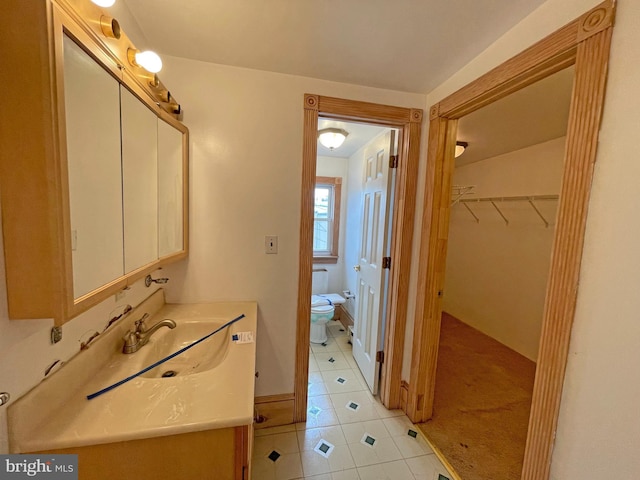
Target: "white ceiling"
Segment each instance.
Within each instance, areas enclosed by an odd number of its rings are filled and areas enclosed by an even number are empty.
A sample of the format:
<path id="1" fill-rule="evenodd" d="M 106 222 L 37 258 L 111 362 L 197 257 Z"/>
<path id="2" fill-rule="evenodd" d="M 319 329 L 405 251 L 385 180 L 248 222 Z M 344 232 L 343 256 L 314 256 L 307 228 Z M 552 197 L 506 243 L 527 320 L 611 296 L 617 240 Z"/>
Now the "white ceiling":
<path id="1" fill-rule="evenodd" d="M 160 53 L 216 63 L 409 92 L 428 93 L 487 47 L 510 28 L 541 4 L 544 0 L 240 0 L 120 0 L 125 2 L 153 49 Z"/>
<path id="2" fill-rule="evenodd" d="M 457 140 L 469 143 L 466 152 L 456 159 L 456 166 L 461 166 L 564 136 L 567 128 L 574 73 L 574 68 L 570 67 L 527 87 L 460 119 L 458 125 Z"/>
<path id="3" fill-rule="evenodd" d="M 569 67 L 508 96 L 460 119 L 458 125 L 457 140 L 469 143 L 468 147 L 464 154 L 456 159 L 456 166 L 461 166 L 548 141 L 566 135 L 574 74 L 574 67 Z M 349 134 L 340 148 L 331 151 L 318 142 L 318 155 L 348 158 L 387 128 L 384 127 L 319 118 L 318 129 L 333 127 L 345 129 Z"/>

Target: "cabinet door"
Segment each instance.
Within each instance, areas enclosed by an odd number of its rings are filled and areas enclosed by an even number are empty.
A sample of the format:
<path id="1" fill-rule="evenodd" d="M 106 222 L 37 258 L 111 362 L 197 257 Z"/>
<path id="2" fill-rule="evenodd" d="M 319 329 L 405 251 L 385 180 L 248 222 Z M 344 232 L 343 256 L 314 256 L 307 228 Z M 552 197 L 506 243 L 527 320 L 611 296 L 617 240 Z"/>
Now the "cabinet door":
<path id="1" fill-rule="evenodd" d="M 156 260 L 158 256 L 158 168 L 157 153 L 158 143 L 157 116 L 136 97 L 125 88 L 121 86 L 122 132 L 122 149 L 124 204 L 124 249 L 125 273 L 129 273 Z"/>
<path id="2" fill-rule="evenodd" d="M 122 276 L 123 272 L 123 245 L 122 198 L 120 133 L 119 82 L 112 77 L 69 37 L 65 36 L 63 41 L 64 49 L 64 87 L 70 214 L 72 237 L 72 254 L 74 298 L 78 298 Z"/>
<path id="3" fill-rule="evenodd" d="M 184 189 L 183 166 L 183 133 L 162 120 L 158 119 L 158 214 L 159 222 L 158 229 L 159 257 L 182 251 L 184 247 L 184 236 L 183 197 Z"/>

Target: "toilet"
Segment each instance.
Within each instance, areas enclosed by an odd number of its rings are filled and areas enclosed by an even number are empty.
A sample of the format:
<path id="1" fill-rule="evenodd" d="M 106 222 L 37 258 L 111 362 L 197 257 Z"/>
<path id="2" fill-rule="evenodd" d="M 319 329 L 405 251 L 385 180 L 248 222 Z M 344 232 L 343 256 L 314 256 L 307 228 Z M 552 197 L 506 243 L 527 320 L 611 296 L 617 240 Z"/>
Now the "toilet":
<path id="1" fill-rule="evenodd" d="M 327 342 L 326 324 L 333 318 L 335 310 L 335 306 L 342 305 L 346 300 L 338 294 L 332 293 L 327 293 L 329 277 L 327 269 L 314 269 L 312 275 L 311 317 L 310 339 L 311 343 L 321 344 Z"/>

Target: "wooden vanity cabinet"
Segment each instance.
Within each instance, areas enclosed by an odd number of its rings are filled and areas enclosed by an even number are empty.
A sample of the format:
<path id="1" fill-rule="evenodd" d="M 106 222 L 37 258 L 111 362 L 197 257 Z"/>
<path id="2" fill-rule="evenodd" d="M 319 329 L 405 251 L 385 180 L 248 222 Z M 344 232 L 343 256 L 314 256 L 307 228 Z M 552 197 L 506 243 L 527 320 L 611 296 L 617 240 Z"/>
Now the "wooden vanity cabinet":
<path id="1" fill-rule="evenodd" d="M 139 479 L 170 480 L 251 480 L 250 469 L 253 440 L 253 425 L 241 426 L 144 439 L 64 449 L 56 449 L 37 453 L 60 454 L 78 454 L 79 477 L 84 480 Z"/>
<path id="2" fill-rule="evenodd" d="M 5 109 L 0 118 L 0 197 L 9 318 L 52 318 L 60 325 L 161 266 L 185 257 L 188 251 L 187 221 L 188 191 L 188 129 L 163 107 L 159 95 L 149 84 L 150 73 L 129 64 L 125 54 L 132 44 L 123 32 L 119 39 L 105 37 L 101 25 L 107 14 L 89 0 L 3 0 L 3 18 L 7 25 L 0 34 L 3 63 L 0 73 Z M 169 220 L 158 217 L 164 212 L 170 212 Z M 160 172 L 168 172 L 168 178 L 159 178 Z"/>

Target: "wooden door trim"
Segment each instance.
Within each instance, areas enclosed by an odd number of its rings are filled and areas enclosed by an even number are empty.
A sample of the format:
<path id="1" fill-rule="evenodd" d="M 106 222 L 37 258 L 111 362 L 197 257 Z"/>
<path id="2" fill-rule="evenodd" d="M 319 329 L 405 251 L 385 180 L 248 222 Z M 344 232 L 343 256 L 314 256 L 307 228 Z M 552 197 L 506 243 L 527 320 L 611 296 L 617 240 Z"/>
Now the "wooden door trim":
<path id="1" fill-rule="evenodd" d="M 313 197 L 316 169 L 318 116 L 345 120 L 362 121 L 401 129 L 399 160 L 395 187 L 393 229 L 391 250 L 393 259 L 389 285 L 389 307 L 387 311 L 387 326 L 385 338 L 385 362 L 382 366 L 382 378 L 380 392 L 382 401 L 388 408 L 398 408 L 400 404 L 400 382 L 406 324 L 408 291 L 418 166 L 419 160 L 421 126 L 423 115 L 422 110 L 306 94 L 304 98 L 304 118 L 300 229 L 299 273 L 298 279 L 296 356 L 294 390 L 295 400 L 294 422 L 306 421 L 310 327 L 310 306 L 313 246 Z"/>
<path id="2" fill-rule="evenodd" d="M 426 421 L 432 416 L 440 326 L 441 302 L 448 235 L 448 227 L 457 119 L 571 64 L 575 64 L 575 77 L 567 135 L 564 171 L 544 313 L 543 323 L 522 476 L 522 480 L 544 480 L 549 478 L 550 468 L 576 302 L 588 203 L 595 160 L 604 96 L 615 5 L 614 0 L 607 0 L 577 19 L 443 100 L 431 107 L 426 182 L 419 264 L 418 289 L 407 413 L 414 422 Z"/>

